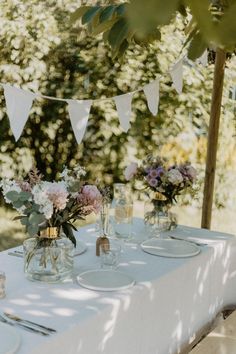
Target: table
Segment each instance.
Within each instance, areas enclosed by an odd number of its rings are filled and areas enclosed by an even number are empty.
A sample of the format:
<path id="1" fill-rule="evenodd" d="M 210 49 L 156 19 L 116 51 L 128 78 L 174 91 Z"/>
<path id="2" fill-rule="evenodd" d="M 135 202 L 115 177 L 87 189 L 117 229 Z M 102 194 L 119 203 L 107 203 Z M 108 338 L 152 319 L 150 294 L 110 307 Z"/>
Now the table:
<path id="1" fill-rule="evenodd" d="M 19 329 L 22 341 L 18 354 L 65 354 L 122 354 L 167 354 L 178 353 L 195 339 L 200 330 L 212 321 L 218 312 L 229 305 L 236 304 L 236 244 L 234 236 L 201 229 L 178 227 L 173 233 L 179 235 L 184 230 L 186 238 L 193 236 L 213 241 L 207 246 L 201 246 L 201 253 L 196 256 L 187 258 L 166 258 L 149 255 L 143 252 L 138 245 L 132 244 L 125 245 L 119 270 L 131 275 L 136 281 L 136 285 L 132 288 L 118 292 L 111 293 L 91 291 L 80 287 L 74 279 L 61 284 L 47 284 L 27 281 L 23 273 L 23 262 L 21 258 L 9 256 L 7 251 L 0 252 L 0 268 L 6 272 L 7 282 L 7 297 L 0 301 L 1 311 L 12 312 L 21 316 L 57 329 L 58 333 L 46 338 Z M 80 229 L 77 236 L 88 244 L 88 251 L 75 258 L 75 274 L 100 266 L 95 254 L 95 242 L 97 237 L 93 224 Z M 224 240 L 216 239 L 220 236 L 225 236 Z"/>

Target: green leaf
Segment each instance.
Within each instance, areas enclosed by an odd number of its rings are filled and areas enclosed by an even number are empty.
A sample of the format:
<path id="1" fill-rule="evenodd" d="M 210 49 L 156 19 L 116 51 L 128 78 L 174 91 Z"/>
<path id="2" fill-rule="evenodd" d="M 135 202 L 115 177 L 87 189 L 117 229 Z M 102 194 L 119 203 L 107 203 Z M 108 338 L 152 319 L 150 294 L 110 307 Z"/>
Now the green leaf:
<path id="1" fill-rule="evenodd" d="M 64 234 L 65 232 L 66 238 L 67 236 L 74 245 L 75 248 L 76 246 L 76 239 L 74 235 L 70 224 L 68 223 L 64 223 L 63 225 L 62 223 L 62 227 Z"/>
<path id="2" fill-rule="evenodd" d="M 12 202 L 17 201 L 19 197 L 19 192 L 15 191 L 11 191 L 7 193 L 6 194 L 6 198 L 10 200 Z"/>
<path id="3" fill-rule="evenodd" d="M 114 24 L 117 20 L 117 18 L 113 18 L 113 19 L 106 21 L 104 21 L 104 22 L 97 25 L 96 27 L 92 28 L 91 33 L 93 35 L 98 35 L 100 33 L 108 31 Z"/>
<path id="4" fill-rule="evenodd" d="M 179 4 L 177 11 L 184 17 L 187 17 L 187 12 L 186 8 L 184 4 Z"/>
<path id="5" fill-rule="evenodd" d="M 125 39 L 122 43 L 120 47 L 119 48 L 118 57 L 122 57 L 127 49 L 128 49 L 129 45 L 129 42 Z"/>
<path id="6" fill-rule="evenodd" d="M 121 44 L 128 35 L 129 33 L 130 27 L 126 19 L 125 18 L 121 18 L 113 25 L 108 35 L 108 41 L 111 46 L 113 49 L 117 49 L 119 48 Z"/>
<path id="7" fill-rule="evenodd" d="M 18 200 L 12 203 L 14 208 L 17 209 L 21 208 L 24 204 L 24 202 L 20 200 Z"/>
<path id="8" fill-rule="evenodd" d="M 89 9 L 89 10 L 85 12 L 83 16 L 82 17 L 82 24 L 90 23 L 98 12 L 102 9 L 101 8 L 100 6 L 94 6 L 90 8 Z"/>
<path id="9" fill-rule="evenodd" d="M 28 219 L 30 224 L 33 225 L 38 225 L 45 221 L 45 217 L 41 214 L 34 212 L 30 214 L 29 219 Z"/>
<path id="10" fill-rule="evenodd" d="M 112 5 L 110 5 L 106 7 L 101 11 L 99 18 L 100 23 L 103 23 L 105 21 L 110 20 L 110 18 L 111 18 L 113 14 L 116 9 L 116 6 Z"/>
<path id="11" fill-rule="evenodd" d="M 227 48 L 231 49 L 231 50 L 236 48 L 236 23 L 235 19 L 236 11 L 236 3 L 234 3 L 227 9 L 219 25 L 219 37 L 221 44 Z"/>
<path id="12" fill-rule="evenodd" d="M 122 16 L 125 15 L 126 11 L 126 6 L 128 5 L 124 3 L 122 4 L 121 4 L 117 6 L 115 11 L 118 16 Z"/>
<path id="13" fill-rule="evenodd" d="M 21 201 L 26 201 L 30 199 L 31 197 L 31 193 L 29 192 L 23 192 L 25 191 L 21 192 L 20 191 L 19 198 Z"/>
<path id="14" fill-rule="evenodd" d="M 21 221 L 20 219 L 22 225 L 26 226 L 29 225 L 28 218 L 29 217 L 24 217 L 26 216 L 22 217 Z"/>
<path id="15" fill-rule="evenodd" d="M 74 13 L 73 12 L 70 18 L 70 22 L 71 24 L 78 20 L 79 19 L 91 8 L 93 7 L 91 6 L 81 6 L 83 7 L 79 7 Z"/>
<path id="16" fill-rule="evenodd" d="M 188 50 L 188 58 L 192 60 L 194 60 L 202 55 L 205 50 L 207 47 L 207 45 L 202 36 L 200 32 L 198 32 L 193 38 L 191 42 L 190 43 Z"/>
<path id="17" fill-rule="evenodd" d="M 26 227 L 26 229 L 30 236 L 35 236 L 38 232 L 39 230 L 38 225 L 28 225 L 30 226 Z"/>
<path id="18" fill-rule="evenodd" d="M 142 33 L 144 37 L 151 30 L 156 27 L 169 24 L 171 20 L 175 17 L 179 4 L 179 0 L 145 0 L 145 6 L 143 0 L 132 0 L 127 8 L 127 16 L 133 30 L 138 30 Z"/>
<path id="19" fill-rule="evenodd" d="M 196 21 L 204 39 L 207 43 L 214 42 L 216 42 L 215 41 L 217 37 L 217 27 L 213 20 L 212 16 L 209 10 L 209 1 L 207 0 L 195 1 L 197 0 L 186 0 L 186 6 L 187 4 L 190 8 L 194 20 Z"/>

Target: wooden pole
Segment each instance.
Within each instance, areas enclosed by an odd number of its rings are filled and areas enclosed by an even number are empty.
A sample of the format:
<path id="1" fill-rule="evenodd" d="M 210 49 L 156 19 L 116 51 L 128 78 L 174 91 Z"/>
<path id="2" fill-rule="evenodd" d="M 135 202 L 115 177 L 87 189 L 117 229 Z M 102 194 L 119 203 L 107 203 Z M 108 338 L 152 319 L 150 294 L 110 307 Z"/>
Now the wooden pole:
<path id="1" fill-rule="evenodd" d="M 210 229 L 211 223 L 212 210 L 214 187 L 215 175 L 216 163 L 217 149 L 219 129 L 221 108 L 222 97 L 224 78 L 224 71 L 226 58 L 226 54 L 224 50 L 218 48 L 216 51 L 216 55 L 214 72 L 213 89 L 212 95 L 210 117 L 208 133 L 207 154 L 206 160 L 205 177 L 204 190 L 202 212 L 202 218 L 201 227 L 204 228 Z"/>

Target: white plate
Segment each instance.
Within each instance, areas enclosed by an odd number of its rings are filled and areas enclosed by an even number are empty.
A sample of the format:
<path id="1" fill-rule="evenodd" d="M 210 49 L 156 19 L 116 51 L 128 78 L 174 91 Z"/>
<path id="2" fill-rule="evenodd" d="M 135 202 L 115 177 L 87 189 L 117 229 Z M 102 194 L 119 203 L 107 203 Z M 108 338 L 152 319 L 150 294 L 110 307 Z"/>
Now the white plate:
<path id="1" fill-rule="evenodd" d="M 16 352 L 20 345 L 21 339 L 20 334 L 13 328 L 6 324 L 2 323 L 0 323 L 0 354 L 11 354 L 16 353 Z"/>
<path id="2" fill-rule="evenodd" d="M 82 286 L 91 290 L 106 291 L 112 291 L 123 290 L 133 286 L 135 283 L 134 279 L 128 275 L 114 270 L 107 270 L 99 269 L 97 270 L 87 271 L 81 274 L 77 277 L 78 283 Z"/>
<path id="3" fill-rule="evenodd" d="M 79 255 L 83 253 L 87 250 L 87 246 L 86 245 L 83 241 L 79 240 L 76 240 L 76 247 L 74 251 L 74 256 L 75 256 Z"/>
<path id="4" fill-rule="evenodd" d="M 142 242 L 141 247 L 145 253 L 146 252 L 150 254 L 164 257 L 179 258 L 188 257 L 197 255 L 200 251 L 200 247 L 192 243 L 186 241 L 169 239 L 161 239 L 155 238 Z"/>

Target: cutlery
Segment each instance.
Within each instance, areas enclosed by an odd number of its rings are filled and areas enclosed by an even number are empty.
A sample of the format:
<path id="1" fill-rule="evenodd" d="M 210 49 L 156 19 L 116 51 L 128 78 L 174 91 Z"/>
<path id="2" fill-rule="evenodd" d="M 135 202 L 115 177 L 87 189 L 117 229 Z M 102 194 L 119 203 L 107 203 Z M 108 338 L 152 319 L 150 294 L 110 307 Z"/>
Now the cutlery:
<path id="1" fill-rule="evenodd" d="M 47 332 L 45 332 L 34 328 L 26 325 L 22 323 L 16 322 L 11 321 L 13 320 L 9 320 L 4 317 L 1 314 L 0 316 L 0 321 L 6 324 L 8 324 L 12 326 L 17 326 L 31 332 L 43 335 L 43 336 L 47 336 L 50 334 Z"/>
<path id="2" fill-rule="evenodd" d="M 209 245 L 207 243 L 197 242 L 192 240 L 180 238 L 170 235 L 168 235 L 169 238 L 175 240 L 184 241 L 188 241 L 186 242 L 192 243 L 198 246 L 205 246 Z"/>
<path id="3" fill-rule="evenodd" d="M 19 316 L 14 315 L 4 312 L 4 315 L 8 317 L 10 319 L 17 322 L 22 323 L 29 324 L 31 325 L 36 326 L 44 330 L 48 331 L 52 333 L 55 333 L 56 331 L 55 329 L 48 327 L 45 326 L 37 323 L 35 322 L 20 318 Z"/>
<path id="4" fill-rule="evenodd" d="M 23 258 L 23 252 L 22 254 L 14 251 L 15 252 L 8 252 L 8 255 L 13 256 L 14 256 L 18 257 Z"/>

